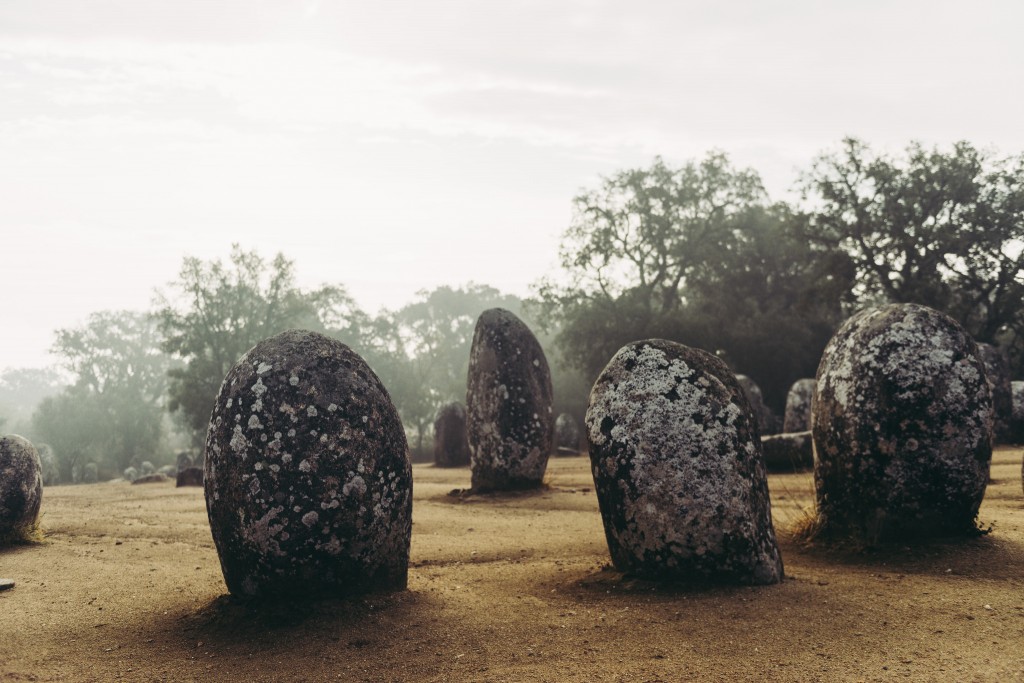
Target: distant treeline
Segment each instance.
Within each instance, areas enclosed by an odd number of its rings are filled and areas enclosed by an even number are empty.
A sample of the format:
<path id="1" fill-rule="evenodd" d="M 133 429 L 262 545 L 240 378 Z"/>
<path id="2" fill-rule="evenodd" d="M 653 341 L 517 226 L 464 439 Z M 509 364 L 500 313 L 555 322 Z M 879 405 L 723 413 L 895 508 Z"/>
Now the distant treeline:
<path id="1" fill-rule="evenodd" d="M 514 311 L 535 329 L 552 362 L 557 410 L 583 417 L 591 381 L 619 347 L 635 339 L 662 337 L 712 351 L 760 384 L 768 403 L 779 412 L 792 382 L 814 375 L 823 348 L 841 320 L 861 307 L 886 302 L 918 302 L 951 314 L 976 338 L 1007 350 L 1016 377 L 1024 358 L 1024 157 L 1000 158 L 962 141 L 943 151 L 912 144 L 896 157 L 875 154 L 859 140 L 846 139 L 839 150 L 821 155 L 799 178 L 800 203 L 770 202 L 757 171 L 736 168 L 719 152 L 674 169 L 658 157 L 649 167 L 620 171 L 573 199 L 574 217 L 560 244 L 561 271 L 539 282 L 527 301 L 477 284 L 422 291 L 410 305 L 373 316 L 360 309 L 340 284 L 305 291 L 295 285 L 294 264 L 281 254 L 270 260 L 235 246 L 227 262 L 186 258 L 177 280 L 160 292 L 153 311 L 96 312 L 82 328 L 57 331 L 54 349 L 72 379 L 70 385 L 40 401 L 31 417 L 3 422 L 52 447 L 66 480 L 90 461 L 110 476 L 141 460 L 170 461 L 172 449 L 202 444 L 214 397 L 228 368 L 255 342 L 288 328 L 308 328 L 335 336 L 360 353 L 382 379 L 404 418 L 414 452 L 428 449 L 433 416 L 442 402 L 464 399 L 469 347 L 477 314 L 495 305 Z M 13 370 L 0 375 L 0 395 L 37 392 L 56 383 L 52 374 Z"/>

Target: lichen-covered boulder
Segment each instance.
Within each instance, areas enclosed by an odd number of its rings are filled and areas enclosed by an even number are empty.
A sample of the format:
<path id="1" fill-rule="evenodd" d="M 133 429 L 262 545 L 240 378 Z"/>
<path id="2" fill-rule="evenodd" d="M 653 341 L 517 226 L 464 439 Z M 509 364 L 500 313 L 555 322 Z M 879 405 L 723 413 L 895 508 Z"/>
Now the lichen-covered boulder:
<path id="1" fill-rule="evenodd" d="M 82 469 L 81 480 L 82 483 L 97 483 L 98 479 L 98 464 L 91 462 L 86 464 Z"/>
<path id="2" fill-rule="evenodd" d="M 187 467 L 177 472 L 176 483 L 176 487 L 193 486 L 203 486 L 204 481 L 203 470 L 197 467 Z"/>
<path id="3" fill-rule="evenodd" d="M 127 467 L 123 472 L 123 478 L 130 483 L 135 481 L 139 477 L 139 473 L 137 469 L 133 467 Z"/>
<path id="4" fill-rule="evenodd" d="M 599 376 L 593 388 L 585 420 L 595 485 L 611 557 L 616 568 L 645 578 L 724 581 L 745 584 L 771 584 L 783 579 L 783 567 L 772 523 L 766 475 L 754 416 L 734 375 L 721 360 L 705 352 L 664 340 L 648 340 L 629 344 L 618 351 Z"/>
<path id="5" fill-rule="evenodd" d="M 1024 381 L 1012 381 L 1011 385 L 1012 403 L 1012 409 L 1009 438 L 1011 443 L 1018 444 L 1024 443 Z"/>
<path id="6" fill-rule="evenodd" d="M 813 466 L 813 451 L 812 434 L 809 430 L 800 432 L 790 432 L 773 435 L 767 435 L 761 438 L 762 450 L 766 469 L 770 472 L 789 472 L 807 469 Z"/>
<path id="7" fill-rule="evenodd" d="M 338 341 L 313 332 L 292 329 L 256 344 L 229 371 L 216 398 L 205 448 L 204 487 L 211 529 L 229 592 L 245 596 L 317 596 L 400 589 L 406 587 L 411 530 L 412 478 L 405 433 L 399 415 L 382 383 L 360 356 Z"/>
<path id="8" fill-rule="evenodd" d="M 556 419 L 555 424 L 554 441 L 557 455 L 578 455 L 581 435 L 578 425 L 574 417 L 567 413 L 560 413 Z"/>
<path id="9" fill-rule="evenodd" d="M 37 450 L 28 440 L 16 435 L 0 436 L 0 537 L 20 534 L 29 530 L 37 522 L 42 498 L 43 483 L 40 459 Z"/>
<path id="10" fill-rule="evenodd" d="M 984 365 L 992 394 L 993 416 L 993 435 L 995 443 L 1008 443 L 1011 439 L 1011 425 L 1013 417 L 1013 403 L 1010 365 L 1007 355 L 1002 349 L 986 343 L 978 343 L 979 355 Z"/>
<path id="11" fill-rule="evenodd" d="M 61 474 L 58 460 L 56 454 L 48 444 L 42 443 L 35 445 L 40 458 L 43 481 L 44 486 L 51 486 L 60 483 Z"/>
<path id="12" fill-rule="evenodd" d="M 760 436 L 777 433 L 777 417 L 764 401 L 761 389 L 750 377 L 738 373 L 735 377 L 748 401 L 751 411 L 757 422 Z"/>
<path id="13" fill-rule="evenodd" d="M 862 311 L 845 322 L 826 347 L 818 369 L 814 405 L 813 430 L 818 521 L 822 534 L 871 542 L 892 538 L 971 533 L 988 480 L 991 455 L 991 394 L 976 344 L 958 323 L 940 312 L 915 304 L 896 304 Z"/>
<path id="14" fill-rule="evenodd" d="M 155 467 L 150 461 L 142 461 L 139 468 L 139 472 L 140 476 L 145 476 L 153 474 L 157 471 Z"/>
<path id="15" fill-rule="evenodd" d="M 472 487 L 478 491 L 536 488 L 541 485 L 552 446 L 553 428 L 551 376 L 544 352 L 534 335 L 522 321 L 509 311 L 496 308 L 484 311 L 477 320 L 469 363 L 467 398 L 467 431 L 471 453 Z"/>
<path id="16" fill-rule="evenodd" d="M 816 383 L 814 379 L 806 378 L 795 381 L 787 394 L 783 424 L 783 433 L 797 433 L 811 430 L 811 415 L 813 395 Z"/>
<path id="17" fill-rule="evenodd" d="M 468 465 L 470 461 L 470 452 L 467 437 L 467 423 L 466 408 L 459 402 L 453 401 L 443 405 L 438 409 L 433 426 L 434 430 L 434 465 L 441 467 L 458 467 Z"/>

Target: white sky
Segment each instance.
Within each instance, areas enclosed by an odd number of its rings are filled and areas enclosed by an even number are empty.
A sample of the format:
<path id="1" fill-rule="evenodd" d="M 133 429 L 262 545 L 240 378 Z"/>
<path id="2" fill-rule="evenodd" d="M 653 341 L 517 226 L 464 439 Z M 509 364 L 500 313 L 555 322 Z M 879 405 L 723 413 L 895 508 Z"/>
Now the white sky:
<path id="1" fill-rule="evenodd" d="M 944 144 L 963 139 L 1007 153 L 1024 152 L 1024 3 L 958 0 L 741 2 L 550 0 L 364 0 L 0 0 L 0 368 L 48 364 L 53 330 L 79 324 L 94 310 L 148 307 L 155 288 L 175 278 L 183 256 L 226 257 L 232 243 L 294 258 L 302 286 L 342 282 L 364 308 L 398 307 L 422 288 L 476 281 L 521 295 L 555 267 L 558 238 L 569 222 L 572 196 L 617 169 L 646 165 L 656 153 L 677 164 L 717 147 L 761 172 L 772 195 L 782 198 L 814 155 L 852 133 L 881 149 L 897 150 L 911 139 Z"/>

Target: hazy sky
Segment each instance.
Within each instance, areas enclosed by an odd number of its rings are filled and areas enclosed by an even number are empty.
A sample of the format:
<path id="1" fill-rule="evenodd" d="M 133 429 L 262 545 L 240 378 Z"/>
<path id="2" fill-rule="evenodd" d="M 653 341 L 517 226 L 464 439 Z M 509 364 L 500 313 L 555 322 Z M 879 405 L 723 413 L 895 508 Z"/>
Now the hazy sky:
<path id="1" fill-rule="evenodd" d="M 153 289 L 175 278 L 183 256 L 226 257 L 232 242 L 295 259 L 301 284 L 342 283 L 370 311 L 407 302 L 420 288 L 477 281 L 519 294 L 555 268 L 558 237 L 569 222 L 572 196 L 617 169 L 648 164 L 656 153 L 677 164 L 715 147 L 761 172 L 772 195 L 782 197 L 814 155 L 852 133 L 883 149 L 898 149 L 911 139 L 945 144 L 961 138 L 1008 153 L 1024 152 L 1024 2 L 863 1 L 725 2 L 553 0 L 534 1 L 326 0 L 0 0 L 0 367 L 46 365 L 54 328 L 78 325 L 93 310 L 148 307 Z"/>

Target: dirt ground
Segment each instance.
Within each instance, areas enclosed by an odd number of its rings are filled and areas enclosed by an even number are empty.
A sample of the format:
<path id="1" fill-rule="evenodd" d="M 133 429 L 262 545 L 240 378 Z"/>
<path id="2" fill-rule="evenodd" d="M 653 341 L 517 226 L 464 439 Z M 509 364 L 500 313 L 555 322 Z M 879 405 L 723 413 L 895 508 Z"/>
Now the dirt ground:
<path id="1" fill-rule="evenodd" d="M 788 579 L 773 587 L 667 587 L 629 579 L 611 570 L 586 457 L 551 458 L 548 490 L 519 496 L 453 498 L 448 491 L 469 486 L 469 470 L 415 465 L 414 525 L 409 590 L 396 594 L 298 606 L 242 604 L 228 598 L 209 531 L 201 488 L 176 489 L 173 484 L 129 485 L 123 482 L 47 488 L 44 495 L 45 542 L 0 551 L 0 577 L 13 578 L 18 586 L 0 594 L 0 681 L 664 681 L 709 680 L 849 681 L 1024 680 L 1024 513 L 1020 449 L 999 449 L 980 521 L 994 527 L 988 536 L 852 554 L 798 547 L 786 535 L 813 494 L 809 473 L 770 476 L 776 528 L 780 533 Z"/>

